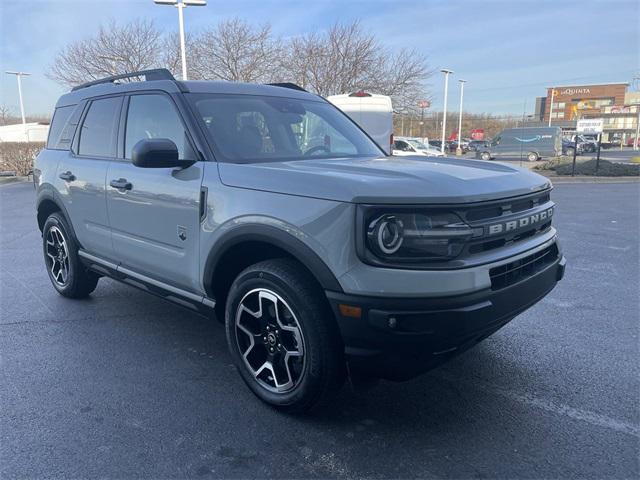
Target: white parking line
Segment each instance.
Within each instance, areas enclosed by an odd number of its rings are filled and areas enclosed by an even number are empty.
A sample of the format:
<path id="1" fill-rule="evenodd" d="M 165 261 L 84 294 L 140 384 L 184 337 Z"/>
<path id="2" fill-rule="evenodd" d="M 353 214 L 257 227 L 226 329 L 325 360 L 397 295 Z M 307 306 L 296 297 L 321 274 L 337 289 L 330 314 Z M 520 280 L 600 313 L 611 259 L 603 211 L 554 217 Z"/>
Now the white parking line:
<path id="1" fill-rule="evenodd" d="M 462 379 L 464 383 L 470 384 L 473 387 L 488 393 L 495 393 L 520 403 L 530 406 L 555 414 L 586 422 L 592 425 L 602 427 L 622 433 L 634 436 L 640 438 L 640 426 L 631 423 L 616 419 L 590 411 L 576 408 L 566 405 L 543 399 L 527 393 L 520 393 L 492 384 L 466 379 Z M 453 383 L 460 383 L 461 378 L 446 374 L 440 374 L 436 376 Z"/>

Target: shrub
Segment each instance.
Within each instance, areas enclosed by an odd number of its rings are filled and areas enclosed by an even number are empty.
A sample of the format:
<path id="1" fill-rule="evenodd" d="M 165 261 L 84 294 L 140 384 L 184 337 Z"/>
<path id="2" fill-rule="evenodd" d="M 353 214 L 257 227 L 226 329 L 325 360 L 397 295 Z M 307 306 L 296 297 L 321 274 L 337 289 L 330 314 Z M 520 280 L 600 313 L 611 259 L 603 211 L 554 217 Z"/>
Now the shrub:
<path id="1" fill-rule="evenodd" d="M 44 142 L 0 142 L 0 171 L 14 171 L 19 176 L 26 176 L 32 171 L 34 159 L 37 155 L 45 146 Z"/>
<path id="2" fill-rule="evenodd" d="M 575 173 L 577 175 L 586 175 L 591 176 L 595 175 L 600 176 L 640 176 L 640 164 L 629 164 L 617 163 L 604 160 L 600 160 L 598 171 L 596 172 L 596 160 L 589 160 L 587 161 L 576 164 Z M 572 163 L 567 163 L 557 166 L 555 169 L 557 175 L 571 175 L 572 171 Z"/>

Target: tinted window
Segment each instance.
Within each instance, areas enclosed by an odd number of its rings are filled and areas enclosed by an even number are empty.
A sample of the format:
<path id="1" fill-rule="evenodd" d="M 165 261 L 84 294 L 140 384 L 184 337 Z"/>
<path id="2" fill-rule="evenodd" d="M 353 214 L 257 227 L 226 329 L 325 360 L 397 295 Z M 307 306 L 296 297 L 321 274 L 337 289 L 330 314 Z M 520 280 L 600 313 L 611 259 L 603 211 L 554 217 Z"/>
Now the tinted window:
<path id="1" fill-rule="evenodd" d="M 65 126 L 68 122 L 69 118 L 75 107 L 75 105 L 56 108 L 53 117 L 50 127 L 47 145 L 47 148 L 53 149 L 57 149 L 60 138 Z M 66 148 L 68 149 L 68 144 Z"/>
<path id="2" fill-rule="evenodd" d="M 109 156 L 114 156 L 114 139 L 117 122 L 117 116 L 121 101 L 121 97 L 112 97 L 93 101 L 90 106 L 81 128 L 80 135 L 78 152 L 80 155 L 108 157 Z"/>
<path id="3" fill-rule="evenodd" d="M 187 137 L 183 124 L 171 100 L 166 95 L 137 95 L 131 97 L 128 110 L 125 137 L 125 158 L 131 158 L 132 150 L 136 143 L 143 139 L 156 138 L 166 138 L 172 140 L 177 146 L 180 159 L 191 160 L 196 159 Z"/>
<path id="4" fill-rule="evenodd" d="M 189 96 L 205 125 L 216 148 L 216 154 L 223 161 L 239 162 L 272 161 L 291 159 L 372 156 L 382 154 L 378 147 L 344 115 L 331 105 L 324 102 L 278 97 L 239 95 L 194 94 Z"/>

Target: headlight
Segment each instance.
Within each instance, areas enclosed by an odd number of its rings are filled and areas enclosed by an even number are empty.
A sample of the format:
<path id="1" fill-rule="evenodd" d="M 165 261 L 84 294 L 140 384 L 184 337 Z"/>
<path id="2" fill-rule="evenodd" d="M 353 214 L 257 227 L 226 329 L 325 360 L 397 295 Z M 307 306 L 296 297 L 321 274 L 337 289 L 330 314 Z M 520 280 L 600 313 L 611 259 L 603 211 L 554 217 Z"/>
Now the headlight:
<path id="1" fill-rule="evenodd" d="M 366 249 L 365 255 L 370 258 L 371 254 L 379 261 L 389 264 L 416 264 L 454 259 L 461 253 L 465 245 L 473 235 L 473 230 L 454 213 L 438 212 L 413 213 L 398 211 L 380 212 L 378 208 L 366 209 L 363 215 Z"/>

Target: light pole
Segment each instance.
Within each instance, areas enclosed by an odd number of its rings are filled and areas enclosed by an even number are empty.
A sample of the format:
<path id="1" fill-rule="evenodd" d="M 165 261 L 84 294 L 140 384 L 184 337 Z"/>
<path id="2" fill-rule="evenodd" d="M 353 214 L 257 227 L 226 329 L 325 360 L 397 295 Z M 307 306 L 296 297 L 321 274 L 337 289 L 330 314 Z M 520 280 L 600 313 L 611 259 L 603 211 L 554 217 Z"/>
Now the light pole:
<path id="1" fill-rule="evenodd" d="M 467 80 L 459 79 L 460 87 L 460 108 L 459 112 L 458 135 L 458 145 L 456 151 L 456 155 L 458 156 L 462 155 L 461 143 L 462 121 L 463 102 L 464 84 Z"/>
<path id="2" fill-rule="evenodd" d="M 206 0 L 154 0 L 154 3 L 161 5 L 171 5 L 178 8 L 179 30 L 180 45 L 181 51 L 182 80 L 187 80 L 187 75 L 186 56 L 185 45 L 184 22 L 183 9 L 188 6 L 206 6 Z"/>
<path id="3" fill-rule="evenodd" d="M 26 126 L 26 122 L 24 106 L 23 101 L 21 81 L 21 77 L 32 75 L 29 73 L 17 71 L 6 71 L 7 74 L 15 75 L 17 79 L 19 99 L 20 108 L 23 127 L 24 132 L 27 136 Z"/>
<path id="4" fill-rule="evenodd" d="M 441 151 L 444 155 L 445 143 L 446 122 L 447 108 L 448 84 L 449 75 L 453 73 L 453 70 L 443 69 L 440 71 L 445 74 L 444 100 L 443 117 L 442 127 L 441 144 Z"/>

